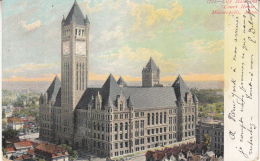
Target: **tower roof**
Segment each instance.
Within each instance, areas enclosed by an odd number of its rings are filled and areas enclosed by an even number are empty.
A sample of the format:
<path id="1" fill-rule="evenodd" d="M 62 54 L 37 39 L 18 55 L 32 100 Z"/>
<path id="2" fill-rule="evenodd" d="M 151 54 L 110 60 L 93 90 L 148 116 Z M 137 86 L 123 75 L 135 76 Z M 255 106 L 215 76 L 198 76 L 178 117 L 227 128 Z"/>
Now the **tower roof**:
<path id="1" fill-rule="evenodd" d="M 118 85 L 122 85 L 123 87 L 127 87 L 127 85 L 123 78 L 122 79 L 121 75 L 117 82 Z"/>
<path id="2" fill-rule="evenodd" d="M 121 93 L 121 88 L 120 88 L 112 74 L 110 74 L 108 78 L 104 84 L 102 88 L 102 94 L 101 94 L 103 97 L 104 103 L 107 104 L 106 100 L 107 101 L 108 101 L 110 97 L 111 100 L 116 100 L 117 95 L 120 95 Z"/>
<path id="3" fill-rule="evenodd" d="M 143 69 L 146 71 L 157 71 L 159 69 L 152 58 L 151 56 L 145 68 Z"/>
<path id="4" fill-rule="evenodd" d="M 130 107 L 134 105 L 132 100 L 130 96 L 129 95 L 128 102 L 128 107 Z"/>
<path id="5" fill-rule="evenodd" d="M 61 83 L 58 77 L 56 76 L 50 86 L 47 91 L 48 95 L 48 101 L 55 101 L 58 93 L 61 86 Z"/>
<path id="6" fill-rule="evenodd" d="M 65 20 L 64 24 L 67 25 L 69 25 L 70 24 L 72 20 L 74 20 L 76 24 L 81 25 L 85 25 L 86 22 L 89 23 L 89 21 L 87 17 L 86 18 L 85 20 L 84 16 L 85 15 L 83 15 L 79 6 L 77 3 L 77 1 L 75 1 L 68 15 Z"/>
<path id="7" fill-rule="evenodd" d="M 175 90 L 175 93 L 178 100 L 182 98 L 184 98 L 186 93 L 189 92 L 189 88 L 188 87 L 180 75 L 179 75 L 175 81 L 172 86 Z"/>

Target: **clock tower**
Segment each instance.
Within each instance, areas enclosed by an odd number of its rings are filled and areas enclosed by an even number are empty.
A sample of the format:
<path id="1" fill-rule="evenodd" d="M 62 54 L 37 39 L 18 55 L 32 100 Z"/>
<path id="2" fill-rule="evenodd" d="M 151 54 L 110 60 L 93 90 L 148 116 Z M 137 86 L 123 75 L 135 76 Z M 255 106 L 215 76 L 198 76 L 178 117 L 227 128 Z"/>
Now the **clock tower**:
<path id="1" fill-rule="evenodd" d="M 62 131 L 60 131 L 64 133 L 64 137 L 65 143 L 73 144 L 71 141 L 73 136 L 74 128 L 74 121 L 73 123 L 74 115 L 74 110 L 78 102 L 85 90 L 88 84 L 88 72 L 89 46 L 89 28 L 90 24 L 87 15 L 85 18 L 82 13 L 76 1 L 75 1 L 69 13 L 66 18 L 64 16 L 61 25 L 61 96 L 62 118 L 62 125 L 63 123 Z"/>

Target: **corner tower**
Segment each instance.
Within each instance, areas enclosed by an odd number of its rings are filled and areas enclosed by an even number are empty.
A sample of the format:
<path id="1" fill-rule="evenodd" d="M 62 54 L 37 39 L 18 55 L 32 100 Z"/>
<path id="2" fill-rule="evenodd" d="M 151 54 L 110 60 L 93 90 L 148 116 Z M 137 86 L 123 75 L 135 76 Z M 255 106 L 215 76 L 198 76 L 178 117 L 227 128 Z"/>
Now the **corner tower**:
<path id="1" fill-rule="evenodd" d="M 61 25 L 61 103 L 63 118 L 63 129 L 64 135 L 69 136 L 73 133 L 74 124 L 73 119 L 73 113 L 76 106 L 78 102 L 85 90 L 88 84 L 88 72 L 89 44 L 89 28 L 90 24 L 87 16 L 85 17 L 82 13 L 79 6 L 75 0 L 75 1 L 69 13 L 66 18 L 64 16 Z M 66 140 L 70 140 L 68 137 Z"/>
<path id="2" fill-rule="evenodd" d="M 160 71 L 159 67 L 157 67 L 154 61 L 151 56 L 149 61 L 146 66 L 146 67 L 143 68 L 142 73 L 142 86 L 145 87 L 162 86 L 161 84 L 160 86 Z"/>

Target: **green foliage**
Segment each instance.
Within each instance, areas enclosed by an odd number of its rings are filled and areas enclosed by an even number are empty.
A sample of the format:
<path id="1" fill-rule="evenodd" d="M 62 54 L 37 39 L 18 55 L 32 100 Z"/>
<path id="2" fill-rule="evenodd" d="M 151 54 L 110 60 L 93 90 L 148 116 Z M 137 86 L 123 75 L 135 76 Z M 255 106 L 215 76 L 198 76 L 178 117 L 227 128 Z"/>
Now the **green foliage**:
<path id="1" fill-rule="evenodd" d="M 58 146 L 67 150 L 70 156 L 69 155 L 70 160 L 76 158 L 78 154 L 77 151 L 72 149 L 73 148 L 65 144 L 62 144 Z"/>
<path id="2" fill-rule="evenodd" d="M 211 140 L 211 137 L 207 134 L 205 134 L 203 139 L 202 146 L 202 147 L 206 153 L 210 148 Z"/>
<path id="3" fill-rule="evenodd" d="M 223 89 L 200 89 L 200 90 L 192 88 L 191 91 L 194 95 L 195 93 L 199 101 L 199 104 L 211 104 L 215 103 L 224 102 L 224 100 Z"/>
<path id="4" fill-rule="evenodd" d="M 7 125 L 6 121 L 2 121 L 2 128 L 6 126 Z"/>
<path id="5" fill-rule="evenodd" d="M 2 109 L 2 119 L 6 117 L 5 111 L 6 110 Z"/>
<path id="6" fill-rule="evenodd" d="M 7 106 L 8 105 L 8 101 L 3 99 L 2 102 L 2 106 Z"/>
<path id="7" fill-rule="evenodd" d="M 13 103 L 13 105 L 14 107 L 18 107 L 23 106 L 23 101 L 19 99 L 17 100 Z"/>
<path id="8" fill-rule="evenodd" d="M 9 129 L 5 131 L 2 131 L 2 135 L 3 135 L 5 139 L 11 139 L 17 136 L 18 132 L 18 130 Z"/>
<path id="9" fill-rule="evenodd" d="M 2 150 L 4 156 L 6 154 L 6 150 L 2 145 Z"/>

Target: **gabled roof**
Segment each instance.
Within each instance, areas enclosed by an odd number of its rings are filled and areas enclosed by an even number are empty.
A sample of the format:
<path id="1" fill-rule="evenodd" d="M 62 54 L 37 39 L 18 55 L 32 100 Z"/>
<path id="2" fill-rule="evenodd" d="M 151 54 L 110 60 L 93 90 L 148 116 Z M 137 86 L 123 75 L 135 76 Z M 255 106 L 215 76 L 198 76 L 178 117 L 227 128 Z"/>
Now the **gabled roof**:
<path id="1" fill-rule="evenodd" d="M 122 85 L 124 87 L 128 86 L 127 85 L 123 78 L 122 79 L 121 75 L 117 82 L 118 85 Z"/>
<path id="2" fill-rule="evenodd" d="M 30 140 L 25 140 L 27 141 L 23 141 L 15 143 L 14 144 L 15 148 L 17 149 L 27 147 L 32 147 L 32 142 L 31 144 Z"/>
<path id="3" fill-rule="evenodd" d="M 86 22 L 89 23 L 89 21 L 87 17 L 86 18 L 85 20 L 83 13 L 82 15 L 82 13 L 80 8 L 76 1 L 75 1 L 66 19 L 65 20 L 64 25 L 69 25 L 73 19 L 76 23 L 76 24 L 81 25 L 85 25 Z"/>
<path id="4" fill-rule="evenodd" d="M 118 94 L 119 95 L 120 95 L 122 90 L 121 89 L 117 83 L 115 79 L 111 73 L 108 78 L 102 87 L 101 95 L 103 99 L 103 101 L 106 105 L 109 98 L 113 101 L 115 101 Z"/>
<path id="5" fill-rule="evenodd" d="M 146 66 L 143 70 L 144 71 L 161 71 L 159 69 L 152 58 L 151 56 Z"/>
<path id="6" fill-rule="evenodd" d="M 188 91 L 189 93 L 189 89 L 188 87 L 185 83 L 181 76 L 179 75 L 175 81 L 172 86 L 174 88 L 176 96 L 179 101 L 182 99 L 185 100 L 185 96 Z"/>
<path id="7" fill-rule="evenodd" d="M 61 83 L 58 77 L 56 76 L 50 86 L 47 91 L 48 97 L 48 101 L 55 101 L 58 93 L 61 86 Z"/>

